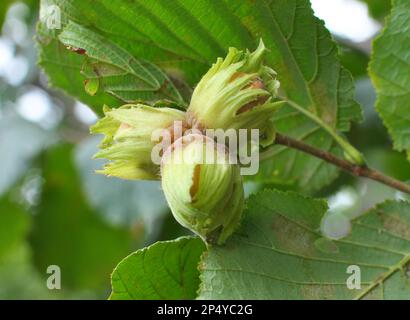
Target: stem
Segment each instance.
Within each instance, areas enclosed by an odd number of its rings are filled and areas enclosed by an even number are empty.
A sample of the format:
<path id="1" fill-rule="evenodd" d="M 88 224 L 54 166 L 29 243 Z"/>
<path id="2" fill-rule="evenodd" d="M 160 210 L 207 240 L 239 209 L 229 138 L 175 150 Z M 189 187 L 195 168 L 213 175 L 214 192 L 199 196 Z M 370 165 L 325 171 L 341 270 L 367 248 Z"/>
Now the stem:
<path id="1" fill-rule="evenodd" d="M 384 282 L 396 272 L 403 269 L 403 267 L 407 265 L 410 261 L 410 256 L 405 256 L 398 264 L 392 267 L 378 279 L 363 291 L 357 296 L 353 299 L 355 300 L 359 300 L 363 298 L 364 297 L 375 288 L 380 285 L 383 285 Z"/>
<path id="2" fill-rule="evenodd" d="M 300 112 L 316 123 L 320 126 L 341 146 L 345 153 L 345 157 L 351 162 L 357 165 L 363 166 L 365 163 L 364 159 L 361 153 L 348 142 L 345 138 L 341 136 L 330 126 L 324 122 L 318 117 L 293 101 L 282 98 L 285 101 L 293 108 Z"/>
<path id="3" fill-rule="evenodd" d="M 360 166 L 343 159 L 337 157 L 331 153 L 321 150 L 297 140 L 277 133 L 276 136 L 275 143 L 281 145 L 296 149 L 321 159 L 338 167 L 355 176 L 367 177 L 368 178 L 386 185 L 405 193 L 410 194 L 410 185 L 386 175 L 376 170 L 370 168 L 364 165 Z M 273 149 L 274 145 L 273 145 L 260 154 L 260 160 L 264 160 L 273 156 Z"/>

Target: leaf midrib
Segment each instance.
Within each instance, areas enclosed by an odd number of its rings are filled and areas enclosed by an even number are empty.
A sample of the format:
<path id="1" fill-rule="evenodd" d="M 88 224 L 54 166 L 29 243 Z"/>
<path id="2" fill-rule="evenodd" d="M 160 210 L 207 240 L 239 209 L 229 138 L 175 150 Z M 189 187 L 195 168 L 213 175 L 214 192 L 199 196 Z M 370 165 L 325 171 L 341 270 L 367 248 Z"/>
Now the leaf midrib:
<path id="1" fill-rule="evenodd" d="M 398 263 L 390 268 L 382 277 L 370 285 L 370 286 L 365 289 L 354 298 L 354 300 L 359 300 L 363 298 L 368 294 L 374 289 L 378 287 L 379 285 L 383 285 L 393 274 L 400 270 L 404 270 L 402 268 L 410 262 L 410 254 L 406 256 Z"/>

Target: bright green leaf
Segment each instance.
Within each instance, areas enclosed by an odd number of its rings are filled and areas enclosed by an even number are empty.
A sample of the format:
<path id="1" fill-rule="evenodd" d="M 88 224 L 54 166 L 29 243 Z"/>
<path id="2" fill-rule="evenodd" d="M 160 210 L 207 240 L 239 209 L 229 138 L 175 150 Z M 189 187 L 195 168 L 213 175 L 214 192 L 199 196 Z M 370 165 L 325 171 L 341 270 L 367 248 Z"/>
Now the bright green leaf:
<path id="1" fill-rule="evenodd" d="M 380 205 L 354 221 L 351 234 L 347 237 L 340 240 L 323 240 L 319 231 L 321 220 L 328 207 L 324 201 L 305 198 L 297 194 L 266 190 L 250 198 L 246 218 L 243 222 L 243 229 L 222 247 L 212 247 L 201 262 L 201 275 L 200 298 L 211 299 L 357 299 L 362 298 L 383 299 L 410 299 L 410 281 L 407 268 L 410 261 L 410 203 L 390 201 Z M 360 266 L 361 276 L 361 289 L 347 289 L 347 278 L 352 275 L 347 272 L 347 268 L 352 265 Z"/>
<path id="2" fill-rule="evenodd" d="M 110 299 L 116 300 L 131 299 L 195 299 L 199 283 L 199 273 L 197 267 L 200 257 L 205 248 L 204 243 L 199 238 L 189 237 L 183 237 L 170 241 L 158 242 L 146 248 L 137 251 L 124 259 L 115 269 L 112 275 L 112 292 Z"/>
<path id="3" fill-rule="evenodd" d="M 410 56 L 408 53 L 410 49 L 410 40 L 409 36 L 410 28 L 410 2 L 406 0 L 395 0 L 391 15 L 382 34 L 374 42 L 373 49 L 373 53 L 370 65 L 370 74 L 377 93 L 377 99 L 376 108 L 389 132 L 393 140 L 395 149 L 399 151 L 410 151 L 410 105 L 409 101 L 410 97 Z"/>

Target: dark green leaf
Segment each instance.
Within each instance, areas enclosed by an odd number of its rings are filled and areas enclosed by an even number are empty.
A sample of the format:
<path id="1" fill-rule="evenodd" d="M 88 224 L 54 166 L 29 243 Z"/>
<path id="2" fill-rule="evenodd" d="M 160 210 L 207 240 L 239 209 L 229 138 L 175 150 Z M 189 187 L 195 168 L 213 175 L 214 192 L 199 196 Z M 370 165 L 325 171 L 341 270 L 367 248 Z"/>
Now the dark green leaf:
<path id="1" fill-rule="evenodd" d="M 284 193 L 276 191 L 264 191 L 250 198 L 247 213 L 242 230 L 222 247 L 212 247 L 201 262 L 201 277 L 200 298 L 211 299 L 357 299 L 361 298 L 388 299 L 410 299 L 410 282 L 406 268 L 410 260 L 410 203 L 389 201 L 378 206 L 353 222 L 352 233 L 342 240 L 324 240 L 319 231 L 321 220 L 327 209 L 325 201 L 309 199 L 293 193 Z M 346 272 L 349 265 L 359 265 L 361 277 L 361 289 L 347 289 L 347 278 L 352 275 Z"/>
<path id="2" fill-rule="evenodd" d="M 144 60 L 137 60 L 129 53 L 97 33 L 80 25 L 73 22 L 69 22 L 58 38 L 64 45 L 72 50 L 79 52 L 85 56 L 82 69 L 82 73 L 85 77 L 86 89 L 88 86 L 88 93 L 95 95 L 101 85 L 102 90 L 111 94 L 121 100 L 127 103 L 132 103 L 138 101 L 143 101 L 154 102 L 164 98 L 181 103 L 183 103 L 183 99 L 171 81 L 158 67 Z"/>
<path id="3" fill-rule="evenodd" d="M 254 49 L 261 37 L 271 52 L 266 61 L 278 72 L 284 96 L 299 104 L 302 108 L 317 118 L 319 122 L 326 123 L 335 130 L 346 131 L 350 129 L 350 122 L 361 119 L 360 108 L 352 98 L 354 92 L 351 76 L 341 65 L 337 57 L 337 48 L 330 35 L 321 22 L 314 16 L 308 0 L 295 0 L 217 1 L 193 0 L 163 1 L 140 1 L 106 0 L 99 1 L 83 0 L 54 0 L 60 7 L 66 20 L 70 20 L 85 27 L 92 26 L 93 31 L 124 50 L 137 59 L 148 60 L 177 78 L 186 80 L 191 86 L 195 85 L 217 57 L 225 55 L 229 45 L 244 49 Z M 337 169 L 319 160 L 287 148 L 277 147 L 273 161 L 266 161 L 258 177 L 264 181 L 289 182 L 307 190 L 316 189 L 329 182 L 337 176 Z M 282 109 L 274 118 L 278 131 L 292 136 L 328 151 L 340 154 L 340 149 L 322 128 L 320 123 L 309 120 L 306 116 L 288 106 Z"/>
<path id="4" fill-rule="evenodd" d="M 66 49 L 66 47 L 56 40 L 42 33 L 42 26 L 38 27 L 38 41 L 41 47 L 40 54 L 40 59 L 39 63 L 48 76 L 48 83 L 51 87 L 63 89 L 68 94 L 78 99 L 89 106 L 98 114 L 102 115 L 102 106 L 105 104 L 111 106 L 118 106 L 122 104 L 120 100 L 106 93 L 102 92 L 97 93 L 93 96 L 89 95 L 84 88 L 84 84 L 85 78 L 81 74 L 84 58 Z"/>

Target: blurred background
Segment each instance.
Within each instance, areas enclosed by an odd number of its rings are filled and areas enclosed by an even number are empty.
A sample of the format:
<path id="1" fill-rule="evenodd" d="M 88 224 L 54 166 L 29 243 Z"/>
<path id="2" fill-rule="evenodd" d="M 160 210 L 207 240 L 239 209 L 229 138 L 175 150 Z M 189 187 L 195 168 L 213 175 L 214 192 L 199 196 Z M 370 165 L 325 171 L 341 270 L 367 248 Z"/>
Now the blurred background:
<path id="1" fill-rule="evenodd" d="M 0 24 L 1 28 L 0 47 L 0 299 L 106 299 L 110 292 L 110 273 L 120 260 L 137 249 L 159 240 L 171 239 L 187 233 L 174 220 L 169 212 L 158 183 L 122 181 L 97 175 L 92 172 L 101 166 L 101 162 L 91 158 L 97 147 L 100 137 L 90 137 L 88 129 L 97 119 L 95 114 L 82 104 L 66 96 L 61 92 L 48 89 L 46 76 L 36 66 L 37 55 L 34 39 L 39 0 L 0 0 Z M 365 120 L 360 126 L 355 126 L 348 138 L 362 151 L 372 166 L 402 180 L 410 180 L 410 165 L 404 155 L 393 151 L 386 131 L 374 110 L 375 94 L 367 74 L 367 68 L 372 40 L 381 29 L 390 8 L 390 0 L 311 0 L 316 15 L 322 18 L 340 45 L 340 52 L 343 63 L 352 73 L 356 81 L 357 98 L 364 108 Z M 401 193 L 367 180 L 358 180 L 342 173 L 338 179 L 314 196 L 328 198 L 331 209 L 323 224 L 323 229 L 330 237 L 339 238 L 349 231 L 349 220 L 386 198 L 405 198 Z M 49 290 L 46 285 L 47 269 L 51 264 L 61 267 L 61 290 Z M 265 186 L 248 183 L 246 190 L 251 193 Z M 274 185 L 282 190 L 287 187 Z"/>

